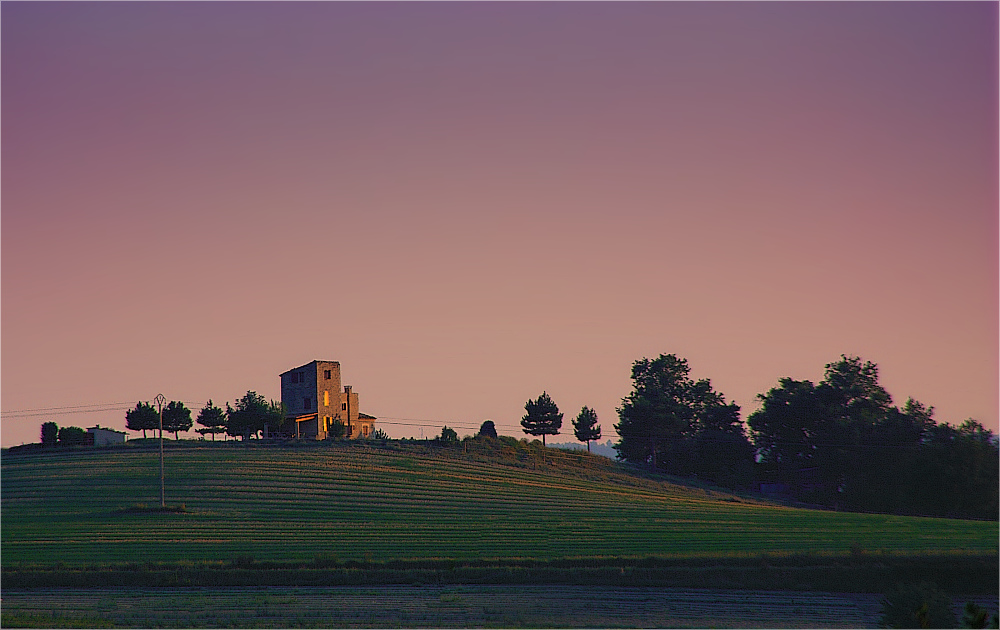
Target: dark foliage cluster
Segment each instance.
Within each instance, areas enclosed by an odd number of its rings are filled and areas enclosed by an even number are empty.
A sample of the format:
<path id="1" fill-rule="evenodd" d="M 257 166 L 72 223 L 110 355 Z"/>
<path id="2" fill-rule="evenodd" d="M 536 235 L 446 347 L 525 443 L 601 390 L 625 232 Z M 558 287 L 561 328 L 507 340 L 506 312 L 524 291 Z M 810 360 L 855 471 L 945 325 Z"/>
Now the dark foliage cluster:
<path id="1" fill-rule="evenodd" d="M 145 439 L 147 430 L 156 431 L 160 429 L 161 415 L 162 410 L 162 427 L 163 431 L 174 434 L 176 440 L 180 431 L 187 431 L 192 427 L 191 411 L 180 401 L 171 401 L 160 410 L 148 402 L 138 402 L 136 407 L 126 412 L 126 428 L 133 431 L 142 431 Z"/>
<path id="2" fill-rule="evenodd" d="M 748 435 L 740 418 L 740 408 L 715 391 L 708 379 L 691 380 L 687 361 L 674 355 L 636 361 L 631 372 L 634 388 L 618 410 L 620 421 L 615 426 L 621 438 L 615 446 L 622 460 L 681 476 L 692 476 L 731 488 L 746 488 L 762 484 L 779 495 L 816 505 L 844 510 L 996 520 L 1000 511 L 997 480 L 1000 475 L 1000 453 L 995 435 L 971 418 L 957 427 L 933 421 L 933 409 L 911 398 L 900 408 L 893 406 L 890 394 L 879 385 L 877 365 L 848 355 L 826 366 L 825 378 L 820 384 L 783 377 L 777 386 L 759 397 L 762 407 L 747 418 Z"/>
<path id="3" fill-rule="evenodd" d="M 614 426 L 621 439 L 615 446 L 620 459 L 634 463 L 647 463 L 654 469 L 681 476 L 693 476 L 732 488 L 750 487 L 754 479 L 753 449 L 740 420 L 740 407 L 734 403 L 728 403 L 722 394 L 715 391 L 708 379 L 692 380 L 687 360 L 668 354 L 652 360 L 645 358 L 634 363 L 632 370 L 633 392 L 624 398 L 618 411 L 620 422 Z"/>
<path id="4" fill-rule="evenodd" d="M 498 434 L 496 429 L 495 424 L 492 420 L 487 420 L 482 423 L 478 435 L 485 437 L 497 438 Z"/>
<path id="5" fill-rule="evenodd" d="M 253 391 L 248 391 L 244 396 L 235 402 L 233 408 L 226 404 L 226 431 L 227 435 L 241 438 L 245 440 L 268 431 L 275 431 L 281 428 L 286 419 L 286 411 L 282 403 L 274 401 L 268 401 L 262 396 Z"/>
<path id="6" fill-rule="evenodd" d="M 882 628 L 971 628 L 980 629 L 1000 627 L 1000 617 L 972 601 L 966 601 L 960 621 L 955 614 L 952 597 L 933 583 L 925 581 L 917 583 L 901 583 L 887 593 L 882 602 L 882 613 L 879 624 Z"/>
<path id="7" fill-rule="evenodd" d="M 878 384 L 878 366 L 855 357 L 845 357 L 826 366 L 825 379 L 817 385 L 784 377 L 777 386 L 759 397 L 763 405 L 747 419 L 760 461 L 760 478 L 799 500 L 845 510 L 997 520 L 998 516 L 998 483 L 1000 455 L 994 435 L 971 418 L 957 427 L 934 422 L 933 409 L 911 398 L 900 408 L 893 406 L 889 393 Z"/>
<path id="8" fill-rule="evenodd" d="M 260 434 L 267 428 L 274 431 L 279 429 L 285 421 L 285 411 L 282 405 L 273 401 L 268 401 L 254 391 L 248 391 L 245 396 L 236 401 L 232 408 L 227 402 L 225 410 L 215 405 L 211 398 L 199 412 L 195 420 L 201 428 L 195 429 L 198 434 L 215 436 L 222 433 L 245 439 Z M 142 431 L 144 439 L 149 431 L 157 431 L 160 427 L 160 411 L 150 403 L 141 401 L 126 413 L 126 428 L 133 431 Z M 162 407 L 162 427 L 165 432 L 173 433 L 177 440 L 180 431 L 189 431 L 194 424 L 191 411 L 181 401 L 171 401 Z"/>
<path id="9" fill-rule="evenodd" d="M 54 422 L 49 421 L 42 424 L 40 429 L 41 447 L 58 447 L 84 446 L 92 444 L 92 438 L 83 428 L 72 426 L 60 427 Z"/>

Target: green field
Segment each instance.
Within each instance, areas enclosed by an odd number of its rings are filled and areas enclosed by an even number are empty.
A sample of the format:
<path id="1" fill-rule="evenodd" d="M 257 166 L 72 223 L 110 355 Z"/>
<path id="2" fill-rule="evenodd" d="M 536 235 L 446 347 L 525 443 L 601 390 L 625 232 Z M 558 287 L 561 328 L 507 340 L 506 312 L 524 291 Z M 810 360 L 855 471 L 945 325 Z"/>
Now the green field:
<path id="1" fill-rule="evenodd" d="M 4 453 L 2 457 L 2 549 L 4 566 L 26 565 L 230 561 L 240 557 L 273 562 L 311 561 L 322 557 L 334 562 L 439 559 L 469 560 L 607 558 L 746 558 L 762 554 L 847 556 L 861 552 L 894 555 L 997 554 L 998 523 L 847 513 L 797 509 L 705 489 L 637 477 L 615 462 L 583 453 L 568 453 L 512 440 L 442 448 L 426 443 L 279 445 L 193 442 L 170 443 L 166 449 L 167 505 L 184 504 L 185 512 L 161 513 L 142 510 L 159 504 L 159 454 L 153 446 Z"/>

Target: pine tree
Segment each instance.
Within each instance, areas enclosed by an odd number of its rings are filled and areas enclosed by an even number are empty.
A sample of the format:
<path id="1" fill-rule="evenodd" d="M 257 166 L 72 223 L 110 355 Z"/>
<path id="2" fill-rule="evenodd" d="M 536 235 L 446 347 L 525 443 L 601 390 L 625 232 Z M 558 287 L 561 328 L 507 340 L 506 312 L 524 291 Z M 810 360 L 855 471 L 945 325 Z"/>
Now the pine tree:
<path id="1" fill-rule="evenodd" d="M 573 422 L 575 438 L 579 441 L 583 441 L 587 442 L 588 453 L 590 451 L 590 441 L 601 439 L 601 427 L 597 423 L 598 418 L 596 412 L 588 407 L 584 406 L 578 416 Z"/>
<path id="2" fill-rule="evenodd" d="M 522 419 L 521 423 L 524 433 L 537 436 L 541 435 L 543 439 L 543 445 L 545 445 L 545 435 L 557 435 L 562 424 L 563 415 L 545 391 L 535 400 L 530 400 L 524 405 L 527 413 Z"/>
<path id="3" fill-rule="evenodd" d="M 195 430 L 201 434 L 211 434 L 213 442 L 215 433 L 224 433 L 226 429 L 226 425 L 227 419 L 225 411 L 214 405 L 210 398 L 205 407 L 201 409 L 197 418 L 197 423 L 206 428 Z"/>

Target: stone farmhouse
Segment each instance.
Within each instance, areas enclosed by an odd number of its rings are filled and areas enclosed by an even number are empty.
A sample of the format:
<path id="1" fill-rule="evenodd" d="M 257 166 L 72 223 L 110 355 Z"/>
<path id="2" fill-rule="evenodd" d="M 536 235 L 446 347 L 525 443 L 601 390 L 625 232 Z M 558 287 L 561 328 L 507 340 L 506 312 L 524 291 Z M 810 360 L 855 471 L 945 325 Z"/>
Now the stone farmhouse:
<path id="1" fill-rule="evenodd" d="M 375 429 L 375 417 L 359 412 L 358 394 L 349 386 L 341 386 L 341 367 L 339 362 L 316 360 L 281 374 L 281 400 L 287 410 L 289 422 L 294 422 L 296 438 L 327 439 L 334 424 L 338 422 L 344 426 L 344 437 L 351 439 L 369 436 Z"/>

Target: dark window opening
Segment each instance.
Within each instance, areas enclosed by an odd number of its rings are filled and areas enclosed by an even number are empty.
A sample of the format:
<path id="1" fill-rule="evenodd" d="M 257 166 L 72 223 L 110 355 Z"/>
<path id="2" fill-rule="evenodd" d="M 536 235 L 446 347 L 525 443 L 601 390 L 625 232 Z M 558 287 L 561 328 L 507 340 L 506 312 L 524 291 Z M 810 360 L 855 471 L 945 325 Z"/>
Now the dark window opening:
<path id="1" fill-rule="evenodd" d="M 304 409 L 308 410 L 309 409 L 311 408 L 311 398 L 307 397 L 305 398 L 304 399 Z"/>
<path id="2" fill-rule="evenodd" d="M 342 403 L 342 410 L 346 410 L 347 408 L 347 403 L 345 402 L 346 403 Z"/>
<path id="3" fill-rule="evenodd" d="M 332 377 L 331 370 L 326 370 L 325 369 L 324 374 L 326 380 L 330 380 Z"/>

